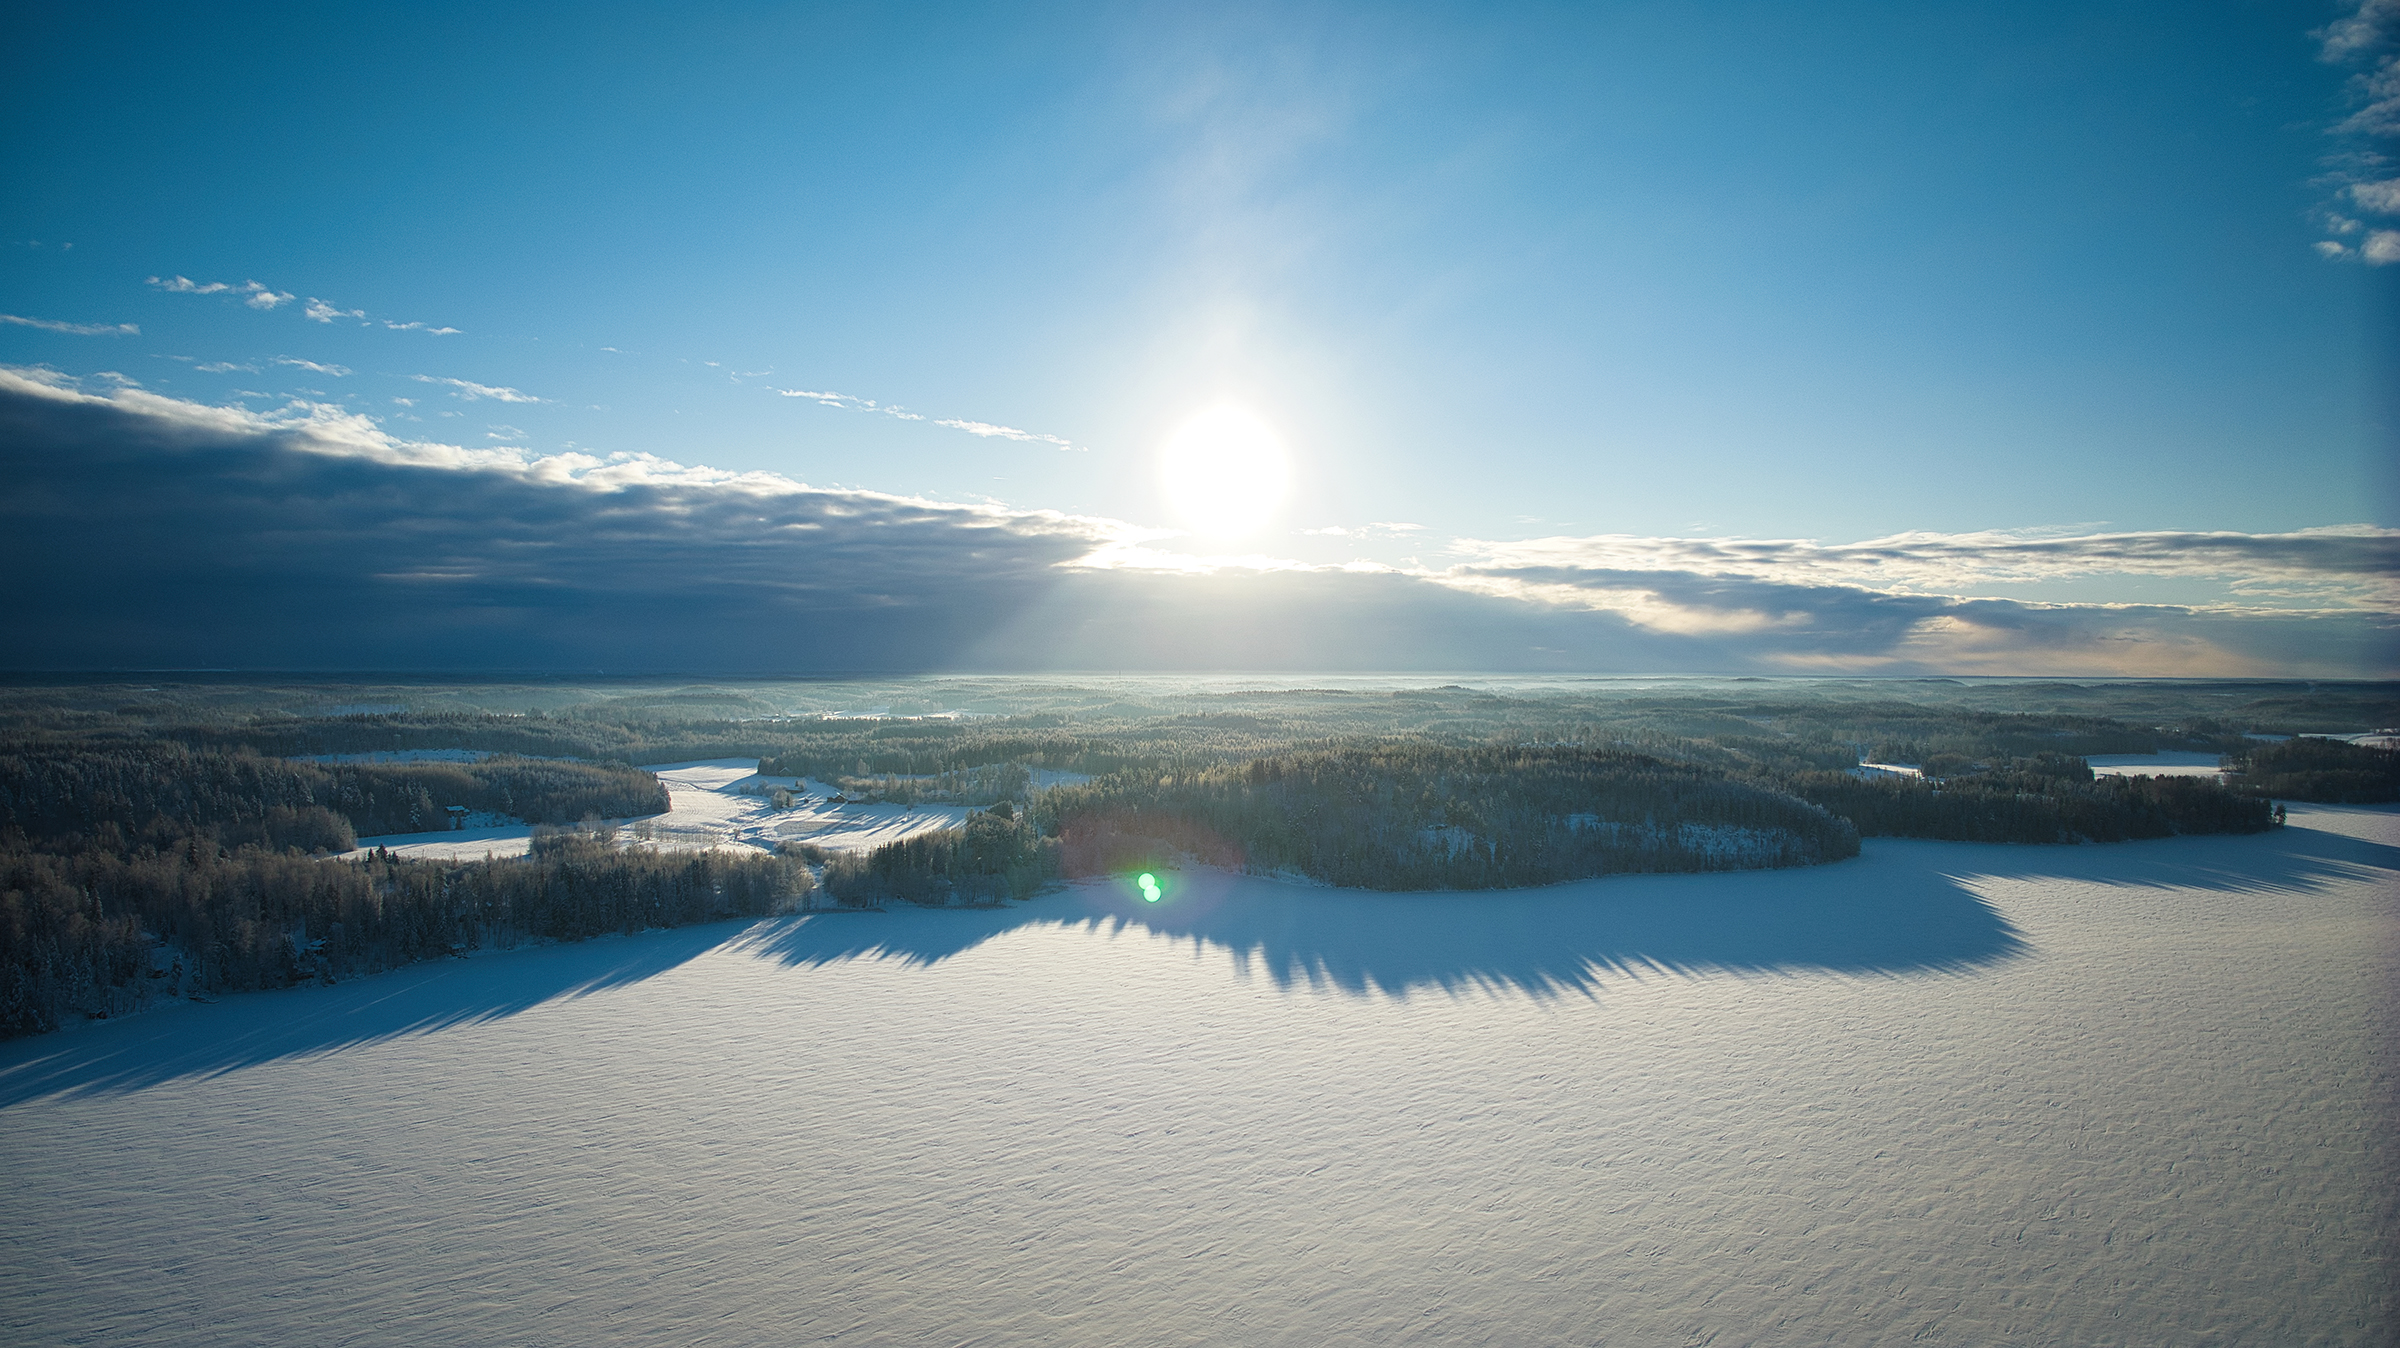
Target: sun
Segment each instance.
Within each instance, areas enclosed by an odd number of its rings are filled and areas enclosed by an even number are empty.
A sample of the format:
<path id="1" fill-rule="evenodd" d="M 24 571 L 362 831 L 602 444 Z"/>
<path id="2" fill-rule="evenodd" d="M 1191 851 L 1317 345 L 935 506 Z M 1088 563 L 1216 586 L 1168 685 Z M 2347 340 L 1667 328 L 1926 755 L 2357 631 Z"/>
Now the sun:
<path id="1" fill-rule="evenodd" d="M 1289 469 L 1283 445 L 1273 428 L 1246 408 L 1222 402 L 1190 417 L 1169 437 L 1161 453 L 1161 476 L 1168 500 L 1187 525 L 1201 535 L 1226 538 L 1252 533 L 1268 520 L 1281 505 L 1288 488 Z"/>

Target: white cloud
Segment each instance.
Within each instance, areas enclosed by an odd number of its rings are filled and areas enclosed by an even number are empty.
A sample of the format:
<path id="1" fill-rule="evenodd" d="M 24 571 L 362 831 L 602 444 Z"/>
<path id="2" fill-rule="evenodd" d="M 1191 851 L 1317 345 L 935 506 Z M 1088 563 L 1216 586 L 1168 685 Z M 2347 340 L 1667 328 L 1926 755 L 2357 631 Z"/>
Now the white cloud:
<path id="1" fill-rule="evenodd" d="M 2400 261 L 2400 231 L 2390 230 L 2381 230 L 2371 233 L 2360 247 L 2360 254 L 2370 265 L 2384 265 Z"/>
<path id="2" fill-rule="evenodd" d="M 410 377 L 418 382 L 450 386 L 454 391 L 452 396 L 468 400 L 488 399 L 508 403 L 540 403 L 546 400 L 510 387 L 485 385 L 461 379 L 431 376 L 420 374 Z"/>
<path id="3" fill-rule="evenodd" d="M 2364 210 L 2385 214 L 2400 214 L 2400 177 L 2383 181 L 2355 183 L 2350 186 L 2349 192 L 2353 200 Z"/>
<path id="4" fill-rule="evenodd" d="M 2340 259 L 2350 255 L 2351 250 L 2344 245 L 2334 240 L 2321 240 L 2311 245 L 2320 255 L 2329 259 Z"/>
<path id="5" fill-rule="evenodd" d="M 2358 83 L 2363 105 L 2335 127 L 2338 132 L 2366 136 L 2389 136 L 2400 134 L 2400 62 L 2387 57 L 2379 69 Z"/>
<path id="6" fill-rule="evenodd" d="M 392 397 L 391 402 L 397 405 L 405 407 L 412 407 L 416 405 L 416 400 L 404 397 Z"/>
<path id="7" fill-rule="evenodd" d="M 72 335 L 138 335 L 140 330 L 135 324 L 83 324 L 0 313 L 0 323 L 26 327 Z"/>
<path id="8" fill-rule="evenodd" d="M 2352 13 L 2314 33 L 2321 41 L 2320 57 L 2326 62 L 2339 62 L 2379 46 L 2390 40 L 2393 29 L 2400 26 L 2400 0 L 2360 0 Z"/>
<path id="9" fill-rule="evenodd" d="M 365 322 L 367 315 L 363 309 L 341 309 L 321 299 L 311 296 L 304 309 L 304 316 L 316 322 L 331 324 L 336 318 L 355 318 Z"/>
<path id="10" fill-rule="evenodd" d="M 224 294 L 238 296 L 249 307 L 264 310 L 271 310 L 296 298 L 292 293 L 277 291 L 254 280 L 248 280 L 238 285 L 220 282 L 196 283 L 180 274 L 165 279 L 155 276 L 147 278 L 147 283 L 169 292 L 201 295 Z"/>
<path id="11" fill-rule="evenodd" d="M 195 282 L 181 274 L 169 277 L 149 276 L 147 283 L 169 293 L 236 296 L 252 308 L 270 310 L 295 300 L 294 294 L 277 291 L 253 280 L 236 285 L 222 282 Z M 374 319 L 363 309 L 342 307 L 312 295 L 303 306 L 303 315 L 313 321 L 330 324 L 339 319 L 356 319 L 364 327 L 380 321 L 387 329 L 398 331 L 419 331 L 434 335 L 458 335 L 461 330 L 454 327 L 432 326 L 420 321 L 404 322 Z"/>
<path id="12" fill-rule="evenodd" d="M 195 367 L 199 372 L 216 373 L 241 372 L 254 373 L 258 372 L 258 367 L 252 364 L 228 362 L 210 362 L 200 364 Z"/>
<path id="13" fill-rule="evenodd" d="M 337 377 L 346 377 L 354 372 L 349 368 L 334 364 L 322 364 L 304 359 L 285 356 L 280 356 L 273 359 L 274 364 L 302 369 L 312 372 Z"/>

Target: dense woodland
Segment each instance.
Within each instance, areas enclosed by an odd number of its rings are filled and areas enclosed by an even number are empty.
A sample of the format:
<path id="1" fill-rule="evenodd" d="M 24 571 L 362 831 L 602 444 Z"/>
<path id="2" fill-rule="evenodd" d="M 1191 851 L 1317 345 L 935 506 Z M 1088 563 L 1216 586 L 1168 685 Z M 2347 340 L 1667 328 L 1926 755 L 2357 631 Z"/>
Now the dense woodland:
<path id="1" fill-rule="evenodd" d="M 200 749 L 169 741 L 92 744 L 22 737 L 0 741 L 0 846 L 13 838 L 48 848 L 71 850 L 85 843 L 118 851 L 141 842 L 196 833 L 225 844 L 342 852 L 355 846 L 355 837 L 442 830 L 449 826 L 449 806 L 538 824 L 654 814 L 667 809 L 666 791 L 651 775 L 625 766 L 503 757 L 470 763 L 322 764 L 264 757 L 247 749 Z"/>
<path id="2" fill-rule="evenodd" d="M 2044 768 L 2038 762 L 2004 762 L 1934 781 L 1885 774 L 1803 773 L 1790 780 L 1793 792 L 1852 823 L 1865 836 L 1913 837 L 1960 841 L 2044 843 L 2113 842 L 2187 834 L 2259 832 L 2275 825 L 2274 805 L 2266 799 L 2238 795 L 2210 780 L 2186 777 L 2093 777 L 2078 759 L 2072 772 Z"/>
<path id="3" fill-rule="evenodd" d="M 809 891 L 809 872 L 792 858 L 621 850 L 588 838 L 542 849 L 529 858 L 460 863 L 397 860 L 327 861 L 250 844 L 227 849 L 198 834 L 161 849 L 144 845 L 120 854 L 92 847 L 69 853 L 0 849 L 0 1037 L 52 1030 L 65 1016 L 122 1014 L 154 998 L 285 987 L 312 980 L 333 981 L 429 959 L 544 939 L 563 940 L 789 910 Z"/>
<path id="4" fill-rule="evenodd" d="M 2288 741 L 2250 745 L 2231 757 L 2230 766 L 2239 775 L 2234 789 L 2253 796 L 2336 804 L 2367 804 L 2400 801 L 2400 750 L 2315 738 L 2296 738 Z"/>
<path id="5" fill-rule="evenodd" d="M 1339 885 L 1398 890 L 1525 886 L 1620 872 L 1732 869 L 1812 864 L 1856 854 L 1857 834 L 1846 822 L 1790 795 L 1700 766 L 1627 751 L 1548 747 L 1466 749 L 1410 745 L 1295 754 L 1157 775 L 1124 773 L 1043 794 L 1036 806 L 1043 829 L 1060 837 L 1067 869 L 1081 874 L 1158 864 L 1179 851 L 1219 864 L 1288 872 Z"/>
<path id="6" fill-rule="evenodd" d="M 800 901 L 812 883 L 795 859 L 621 850 L 580 831 L 538 839 L 534 857 L 465 864 L 396 860 L 382 854 L 354 863 L 321 859 L 354 847 L 356 836 L 443 829 L 450 805 L 542 823 L 657 813 L 667 801 L 655 777 L 626 766 L 500 757 L 471 764 L 318 764 L 263 757 L 249 750 L 117 737 L 99 744 L 21 733 L 0 742 L 0 1037 L 46 1031 L 71 1015 L 118 1015 L 157 997 L 202 995 L 339 979 L 471 950 L 778 911 Z"/>
<path id="7" fill-rule="evenodd" d="M 1854 854 L 1859 835 L 2025 842 L 2096 842 L 2272 827 L 2278 799 L 2396 800 L 2394 753 L 2314 738 L 2263 744 L 2247 735 L 2366 731 L 2400 722 L 2400 688 L 2385 684 L 1589 680 L 1536 686 L 1231 689 L 1204 681 L 1100 679 L 757 684 L 740 686 L 207 683 L 132 686 L 96 680 L 0 688 L 0 1034 L 36 1033 L 72 1016 L 118 1014 L 151 999 L 345 977 L 478 948 L 784 910 L 812 887 L 803 858 L 653 853 L 580 832 L 542 838 L 528 859 L 474 863 L 322 860 L 363 836 L 443 827 L 452 807 L 543 823 L 638 816 L 665 808 L 663 788 L 631 763 L 738 757 L 887 800 L 987 803 L 963 828 L 825 862 L 824 888 L 839 903 L 999 901 L 1032 893 L 1055 877 L 1196 860 L 1384 889 L 1508 887 L 1603 873 L 1808 864 Z M 2082 756 L 2166 749 L 2226 754 L 2232 788 L 2201 779 L 2093 778 Z M 479 763 L 319 763 L 304 757 L 414 749 L 499 753 Z M 1859 770 L 1862 761 L 1919 765 L 1918 777 Z"/>
<path id="8" fill-rule="evenodd" d="M 837 902 L 849 906 L 868 906 L 890 901 L 993 903 L 1005 898 L 1027 899 L 1064 873 L 1059 840 L 1042 834 L 1006 803 L 970 816 L 962 827 L 912 837 L 862 853 L 830 857 L 824 872 L 824 891 Z"/>

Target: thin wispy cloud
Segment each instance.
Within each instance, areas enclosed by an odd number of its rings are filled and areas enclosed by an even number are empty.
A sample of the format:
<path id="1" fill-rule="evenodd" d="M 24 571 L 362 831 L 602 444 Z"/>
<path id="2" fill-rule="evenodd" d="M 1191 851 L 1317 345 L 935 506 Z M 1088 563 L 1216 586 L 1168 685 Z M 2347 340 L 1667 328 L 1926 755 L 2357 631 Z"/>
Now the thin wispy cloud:
<path id="1" fill-rule="evenodd" d="M 363 308 L 344 309 L 328 301 L 311 296 L 304 310 L 306 318 L 329 324 L 339 320 L 354 320 L 364 327 L 380 326 L 391 331 L 418 331 L 433 335 L 458 335 L 463 330 L 448 326 L 436 326 L 420 321 L 405 322 L 373 318 Z"/>
<path id="2" fill-rule="evenodd" d="M 272 310 L 296 300 L 294 293 L 278 291 L 254 280 L 236 284 L 221 282 L 196 282 L 182 275 L 166 277 L 150 276 L 146 283 L 169 293 L 201 295 L 223 295 L 238 298 L 250 307 L 262 310 Z M 420 331 L 432 335 L 458 335 L 462 331 L 455 327 L 431 325 L 420 321 L 404 322 L 374 318 L 361 308 L 346 308 L 320 297 L 310 296 L 302 306 L 301 313 L 306 319 L 329 325 L 339 321 L 354 321 L 363 326 L 379 326 L 396 331 Z"/>
<path id="3" fill-rule="evenodd" d="M 133 323 L 109 324 L 85 324 L 0 313 L 0 323 L 71 335 L 100 336 L 139 335 L 140 328 Z"/>
<path id="4" fill-rule="evenodd" d="M 1075 445 L 1063 438 L 980 421 L 953 419 L 942 419 L 934 424 L 986 438 L 999 438 L 1013 441 L 1047 443 L 1063 449 L 1074 449 Z"/>
<path id="5" fill-rule="evenodd" d="M 932 424 L 983 438 L 996 438 L 1020 442 L 1050 444 L 1062 450 L 1082 449 L 1065 438 L 975 419 L 948 418 L 932 420 Z M 836 392 L 778 388 L 773 390 L 782 397 L 812 400 L 823 406 L 870 412 L 910 421 L 925 421 L 930 418 L 899 406 Z"/>
<path id="6" fill-rule="evenodd" d="M 275 290 L 254 280 L 248 280 L 238 285 L 221 282 L 197 283 L 180 274 L 163 279 L 155 275 L 147 279 L 147 284 L 171 293 L 202 295 L 226 295 L 238 298 L 249 307 L 262 310 L 271 310 L 297 299 L 294 294 Z"/>
<path id="7" fill-rule="evenodd" d="M 446 386 L 452 388 L 452 396 L 470 401 L 487 399 L 507 403 L 540 404 L 546 400 L 511 387 L 486 385 L 462 379 L 417 374 L 410 377 L 417 382 Z"/>
<path id="8" fill-rule="evenodd" d="M 297 368 L 320 374 L 336 377 L 346 377 L 353 373 L 352 369 L 336 364 L 324 364 L 300 358 L 285 356 L 274 357 L 272 364 Z"/>
<path id="9" fill-rule="evenodd" d="M 2341 147 L 2328 159 L 2329 183 L 2348 207 L 2368 216 L 2400 217 L 2400 177 L 2392 176 L 2393 160 L 2378 144 L 2400 135 L 2400 0 L 2360 0 L 2349 14 L 2317 32 L 2322 61 L 2357 68 L 2349 84 L 2353 110 L 2329 129 Z M 2330 207 L 2321 212 L 2328 237 L 2312 245 L 2321 257 L 2338 261 L 2354 261 L 2379 266 L 2400 262 L 2400 228 L 2375 228 Z"/>
<path id="10" fill-rule="evenodd" d="M 872 412 L 902 420 L 915 421 L 927 420 L 924 416 L 909 411 L 898 405 L 880 403 L 872 399 L 864 399 L 836 392 L 778 388 L 773 391 L 783 397 L 809 399 L 825 406 Z"/>

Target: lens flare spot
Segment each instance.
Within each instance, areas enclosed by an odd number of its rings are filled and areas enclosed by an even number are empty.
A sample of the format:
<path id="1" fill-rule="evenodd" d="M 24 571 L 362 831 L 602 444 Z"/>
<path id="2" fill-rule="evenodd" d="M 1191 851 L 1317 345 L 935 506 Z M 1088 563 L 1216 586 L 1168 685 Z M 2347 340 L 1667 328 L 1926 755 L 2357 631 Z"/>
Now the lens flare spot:
<path id="1" fill-rule="evenodd" d="M 1138 877 L 1137 884 L 1146 902 L 1157 903 L 1161 897 L 1162 891 L 1154 875 L 1150 873 L 1143 873 Z"/>

